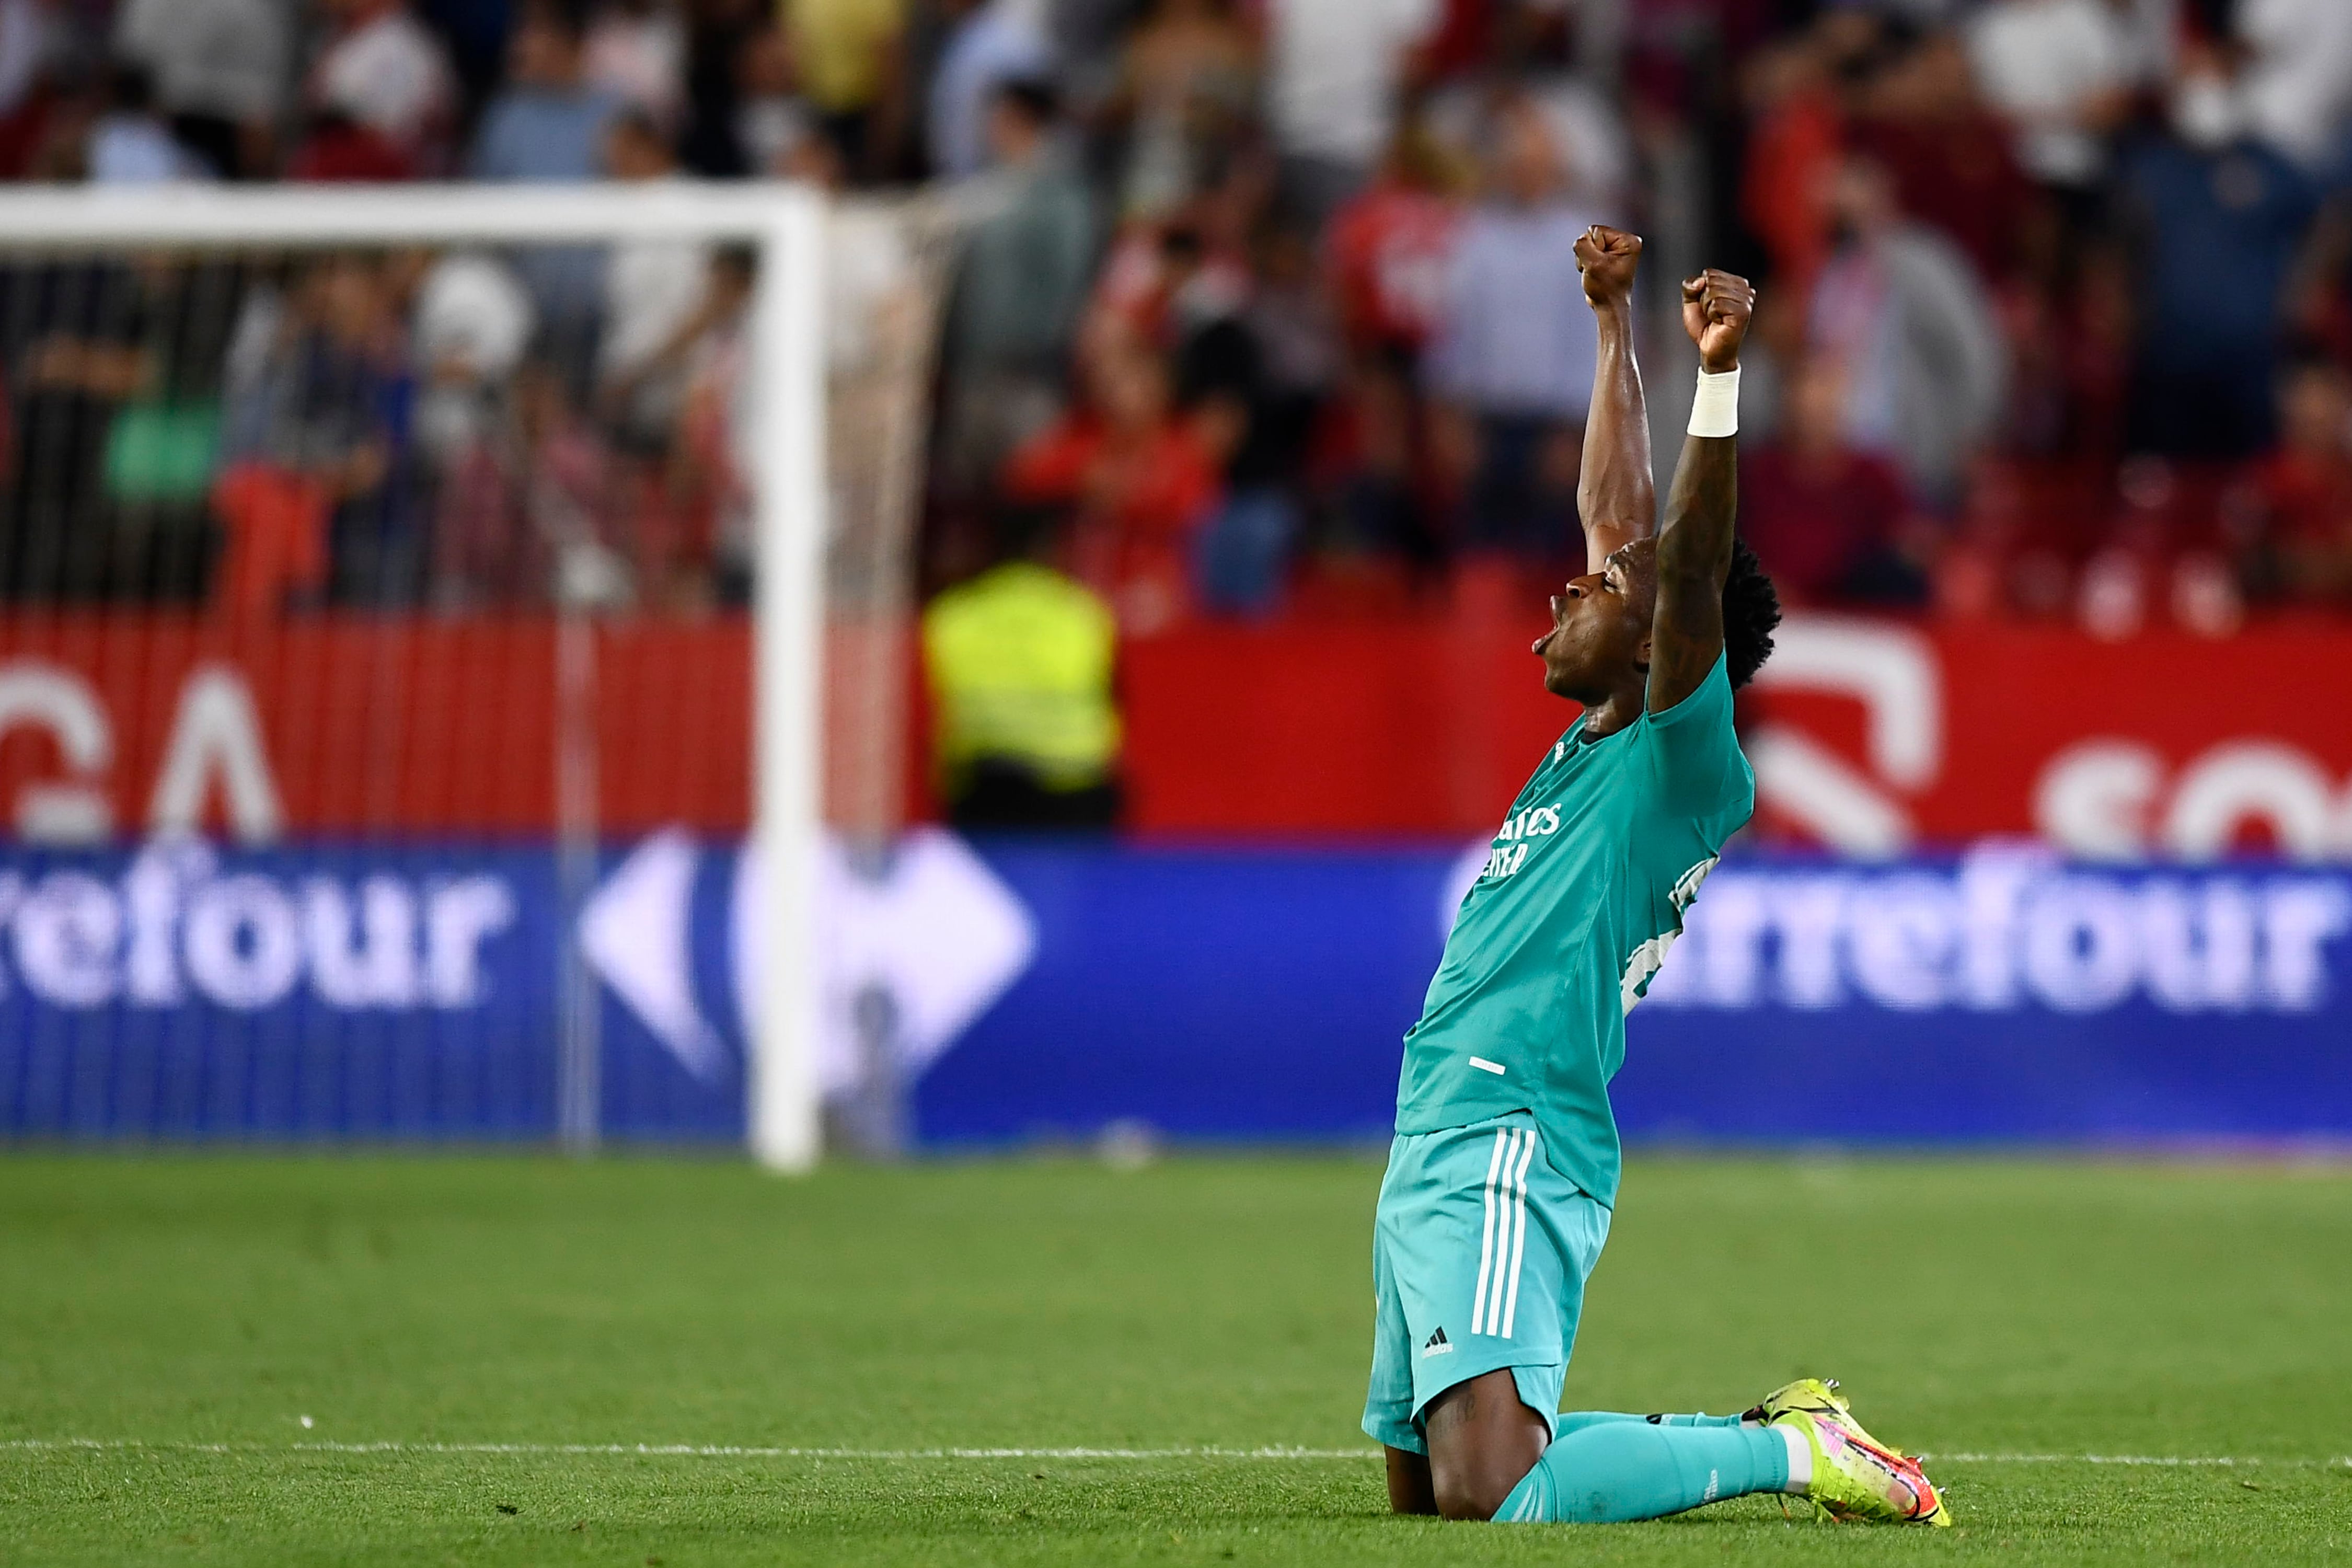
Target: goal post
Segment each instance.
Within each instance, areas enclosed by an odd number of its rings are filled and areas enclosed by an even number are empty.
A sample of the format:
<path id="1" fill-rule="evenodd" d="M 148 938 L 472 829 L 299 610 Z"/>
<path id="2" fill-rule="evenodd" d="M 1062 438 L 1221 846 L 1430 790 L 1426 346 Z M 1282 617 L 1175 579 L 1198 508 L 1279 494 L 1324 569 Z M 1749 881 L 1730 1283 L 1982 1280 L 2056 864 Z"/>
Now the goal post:
<path id="1" fill-rule="evenodd" d="M 760 868 L 761 948 L 742 980 L 755 1037 L 745 1065 L 745 1125 L 754 1158 L 779 1171 L 805 1171 L 820 1157 L 816 877 L 824 832 L 822 773 L 827 528 L 825 196 L 810 187 L 769 184 L 722 186 L 680 182 L 645 185 L 519 186 L 21 188 L 0 194 L 0 254 L 78 251 L 185 255 L 219 251 L 318 252 L 347 247 L 528 247 L 662 240 L 751 248 L 758 256 L 746 335 L 754 366 L 741 437 L 752 471 L 751 846 Z M 594 1141 L 593 1077 L 583 1139 Z"/>

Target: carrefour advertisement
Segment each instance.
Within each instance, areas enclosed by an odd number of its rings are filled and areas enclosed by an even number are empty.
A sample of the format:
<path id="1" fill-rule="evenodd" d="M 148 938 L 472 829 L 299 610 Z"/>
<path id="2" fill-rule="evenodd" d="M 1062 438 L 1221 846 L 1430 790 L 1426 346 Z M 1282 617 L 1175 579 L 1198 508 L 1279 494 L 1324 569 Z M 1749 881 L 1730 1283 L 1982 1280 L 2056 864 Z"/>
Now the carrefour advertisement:
<path id="1" fill-rule="evenodd" d="M 567 986 L 591 998 L 604 1131 L 617 1140 L 740 1139 L 760 873 L 736 844 L 670 830 L 613 847 L 588 879 L 565 879 L 548 852 L 504 847 L 227 848 L 178 837 L 124 850 L 0 851 L 0 1133 L 16 1137 L 501 1140 L 550 1135 Z M 2031 844 L 1990 844 L 1963 856 L 1875 864 L 1735 854 L 1714 872 L 1629 1028 L 1616 1104 L 1629 1139 L 1694 1142 L 2261 1143 L 2352 1138 L 2352 873 L 2273 861 L 2129 869 L 2071 863 Z M 953 1148 L 1089 1138 L 1118 1123 L 1195 1141 L 1363 1141 L 1386 1134 L 1400 1052 L 1455 904 L 1486 847 L 1223 848 L 962 838 L 928 828 L 883 858 L 830 853 L 823 879 L 826 1087 L 846 1093 L 884 1053 L 922 1145 Z"/>

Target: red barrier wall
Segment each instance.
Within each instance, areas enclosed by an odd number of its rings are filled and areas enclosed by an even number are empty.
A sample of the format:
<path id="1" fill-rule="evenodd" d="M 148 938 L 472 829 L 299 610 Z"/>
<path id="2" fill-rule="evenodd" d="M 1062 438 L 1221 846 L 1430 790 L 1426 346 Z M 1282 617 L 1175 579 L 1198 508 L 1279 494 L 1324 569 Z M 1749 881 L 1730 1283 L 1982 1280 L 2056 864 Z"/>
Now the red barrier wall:
<path id="1" fill-rule="evenodd" d="M 2162 631 L 2108 645 L 2064 628 L 1921 629 L 1897 623 L 1803 617 L 1783 628 L 1781 651 L 1742 700 L 1742 721 L 1763 782 L 1765 820 L 1803 837 L 1822 837 L 1817 799 L 1787 810 L 1798 774 L 1767 766 L 1768 736 L 1811 749 L 1848 773 L 1845 786 L 1897 818 L 1916 843 L 2035 831 L 2053 790 L 2082 814 L 2095 805 L 2158 847 L 2187 788 L 2200 790 L 2189 811 L 2223 811 L 2236 795 L 2305 815 L 2317 791 L 2342 853 L 2352 842 L 2352 627 L 2264 626 L 2220 642 Z M 1145 831 L 1173 834 L 1475 832 L 1491 825 L 1576 710 L 1544 694 L 1526 629 L 1421 624 L 1384 631 L 1288 629 L 1201 632 L 1135 644 L 1125 661 L 1135 823 Z M 2278 835 L 2261 811 L 2243 811 L 2245 842 Z"/>
<path id="2" fill-rule="evenodd" d="M 0 826 L 17 820 L 26 785 L 84 784 L 104 794 L 114 824 L 126 830 L 146 824 L 173 745 L 192 746 L 211 763 L 205 821 L 223 826 L 229 805 L 222 759 L 241 750 L 240 728 L 257 733 L 287 828 L 326 833 L 544 834 L 556 816 L 558 691 L 555 625 L 543 619 L 325 618 L 241 626 L 176 616 L 17 616 L 0 620 Z M 749 812 L 749 629 L 741 621 L 616 623 L 593 631 L 597 816 L 610 831 L 629 834 L 674 821 L 711 831 L 740 831 Z M 105 736 L 104 755 L 75 767 L 68 747 L 76 702 L 93 706 Z M 228 676 L 232 699 L 197 715 L 190 700 L 205 672 Z M 234 712 L 236 690 L 250 695 L 249 724 Z"/>
<path id="3" fill-rule="evenodd" d="M 1939 629 L 1813 617 L 1794 621 L 1742 713 L 1768 826 L 1861 848 L 1891 833 L 1897 847 L 2043 830 L 2074 848 L 2122 853 L 2274 841 L 2301 851 L 2352 856 L 2352 627 L 2266 626 L 2221 642 L 2158 632 L 2110 645 L 2059 629 Z M 235 827 L 236 768 L 258 765 L 287 831 L 543 835 L 557 815 L 557 628 L 547 620 L 324 618 L 244 627 L 174 616 L 20 615 L 0 619 L 0 830 L 64 801 L 129 832 L 152 821 L 174 755 L 203 774 L 204 821 Z M 1205 628 L 1130 644 L 1121 660 L 1133 827 L 1162 837 L 1464 836 L 1489 827 L 1574 710 L 1543 694 L 1525 627 L 1428 620 L 1381 627 Z M 749 809 L 749 629 L 741 621 L 614 623 L 593 632 L 596 818 L 615 835 L 677 822 L 713 834 L 740 832 Z"/>

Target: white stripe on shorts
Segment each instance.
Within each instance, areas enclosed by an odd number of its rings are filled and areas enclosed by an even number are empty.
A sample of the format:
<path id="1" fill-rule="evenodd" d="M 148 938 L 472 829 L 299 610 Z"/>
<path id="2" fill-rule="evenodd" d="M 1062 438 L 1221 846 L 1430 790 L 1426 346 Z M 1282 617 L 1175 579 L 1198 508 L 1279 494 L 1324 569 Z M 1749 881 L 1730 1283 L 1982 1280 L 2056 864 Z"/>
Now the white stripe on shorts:
<path id="1" fill-rule="evenodd" d="M 1501 1338 L 1511 1338 L 1513 1331 L 1523 1257 L 1526 1223 L 1527 1173 L 1535 1151 L 1537 1136 L 1535 1130 L 1529 1128 L 1514 1174 L 1514 1212 L 1508 1289 L 1502 1310 Z"/>
<path id="2" fill-rule="evenodd" d="M 1512 1136 L 1507 1129 L 1497 1132 L 1483 1194 L 1484 1221 L 1480 1267 L 1474 1300 L 1474 1312 L 1469 1331 L 1475 1334 L 1484 1331 L 1485 1300 L 1494 1257 L 1496 1219 L 1496 1176 L 1505 1165 L 1507 1142 Z"/>

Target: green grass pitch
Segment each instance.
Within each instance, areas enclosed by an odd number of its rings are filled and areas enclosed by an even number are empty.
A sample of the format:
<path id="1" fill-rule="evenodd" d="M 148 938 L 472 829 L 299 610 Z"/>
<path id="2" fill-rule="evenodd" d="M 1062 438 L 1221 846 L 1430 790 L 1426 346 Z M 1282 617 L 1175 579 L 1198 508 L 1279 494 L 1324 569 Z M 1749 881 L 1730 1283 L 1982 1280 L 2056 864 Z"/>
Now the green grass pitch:
<path id="1" fill-rule="evenodd" d="M 1945 1562 L 2352 1562 L 2352 1172 L 2325 1168 L 1997 1162 L 1636 1160 L 1588 1306 L 1569 1403 L 1591 1407 L 1730 1409 L 1797 1372 L 1839 1374 L 1882 1436 L 1936 1455 L 1960 1524 L 1948 1532 L 1820 1525 L 1750 1498 L 1647 1526 L 1454 1526 L 1386 1517 L 1378 1462 L 1357 1430 L 1370 1310 L 1367 1231 L 1378 1166 L 1354 1158 L 1181 1158 L 1127 1173 L 1074 1159 L 836 1170 L 789 1183 L 725 1162 L 439 1158 L 65 1157 L 0 1157 L 0 1563 L 1286 1563 Z M 635 1446 L 706 1445 L 769 1452 L 646 1453 Z M 1117 1457 L 940 1451 L 1123 1449 Z M 2089 1463 L 2088 1455 L 2236 1463 Z"/>

